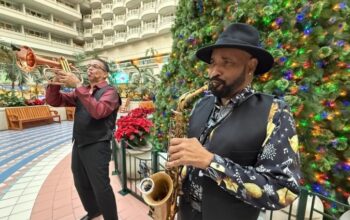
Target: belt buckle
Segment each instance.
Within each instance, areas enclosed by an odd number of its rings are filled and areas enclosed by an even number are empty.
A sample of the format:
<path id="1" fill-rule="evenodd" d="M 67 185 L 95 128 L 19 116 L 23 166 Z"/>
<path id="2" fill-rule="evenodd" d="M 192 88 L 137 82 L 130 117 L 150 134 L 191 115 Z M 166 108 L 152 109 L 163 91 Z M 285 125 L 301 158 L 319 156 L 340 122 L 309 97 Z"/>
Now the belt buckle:
<path id="1" fill-rule="evenodd" d="M 197 201 L 190 200 L 191 207 L 198 212 L 201 212 L 201 203 L 199 202 L 195 202 Z"/>

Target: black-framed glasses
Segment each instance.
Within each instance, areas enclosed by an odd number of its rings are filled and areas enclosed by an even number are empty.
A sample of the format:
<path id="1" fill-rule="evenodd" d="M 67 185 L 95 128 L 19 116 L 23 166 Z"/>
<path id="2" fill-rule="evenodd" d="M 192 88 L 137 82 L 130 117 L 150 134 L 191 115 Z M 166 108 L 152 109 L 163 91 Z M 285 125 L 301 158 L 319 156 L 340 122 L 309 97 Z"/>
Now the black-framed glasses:
<path id="1" fill-rule="evenodd" d="M 86 67 L 86 69 L 89 69 L 91 67 L 95 69 L 99 69 L 105 71 L 106 73 L 106 70 L 102 67 L 97 64 L 87 64 Z"/>

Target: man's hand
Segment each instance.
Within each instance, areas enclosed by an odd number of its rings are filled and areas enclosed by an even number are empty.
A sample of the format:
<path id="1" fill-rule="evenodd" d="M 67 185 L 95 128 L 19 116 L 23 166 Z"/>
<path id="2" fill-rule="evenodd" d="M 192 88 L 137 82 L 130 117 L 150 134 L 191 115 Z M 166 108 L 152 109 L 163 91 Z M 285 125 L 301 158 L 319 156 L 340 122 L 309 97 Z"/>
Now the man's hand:
<path id="1" fill-rule="evenodd" d="M 59 82 L 64 84 L 66 86 L 74 88 L 80 87 L 82 84 L 78 77 L 72 73 L 68 72 L 65 72 L 61 70 L 57 72 L 57 77 Z"/>
<path id="2" fill-rule="evenodd" d="M 190 165 L 198 168 L 205 169 L 208 167 L 214 156 L 214 154 L 205 149 L 201 144 L 196 138 L 174 138 L 170 140 L 170 145 L 168 149 L 169 159 L 166 165 L 169 169 L 170 168 L 182 165 Z"/>

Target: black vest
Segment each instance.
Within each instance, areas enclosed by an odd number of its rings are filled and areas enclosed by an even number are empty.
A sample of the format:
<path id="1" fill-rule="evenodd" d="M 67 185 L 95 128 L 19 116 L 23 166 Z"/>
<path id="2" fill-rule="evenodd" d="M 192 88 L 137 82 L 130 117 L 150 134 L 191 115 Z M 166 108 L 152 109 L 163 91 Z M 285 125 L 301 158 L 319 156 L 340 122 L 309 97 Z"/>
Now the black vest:
<path id="1" fill-rule="evenodd" d="M 73 138 L 77 146 L 80 147 L 90 144 L 102 141 L 109 141 L 113 136 L 113 131 L 115 128 L 115 123 L 117 114 L 117 110 L 113 111 L 110 115 L 104 118 L 100 119 L 96 119 L 92 118 L 82 103 L 77 98 L 76 103 L 76 107 L 74 123 L 73 130 Z M 106 89 L 112 86 L 107 86 L 98 90 L 93 94 L 94 98 L 98 101 Z"/>
<path id="2" fill-rule="evenodd" d="M 252 166 L 256 163 L 259 152 L 261 152 L 262 144 L 266 135 L 266 129 L 269 113 L 273 99 L 273 97 L 268 95 L 258 93 L 251 96 L 237 107 L 234 108 L 232 113 L 226 118 L 215 128 L 208 145 L 208 150 L 213 153 L 230 159 L 241 166 Z M 226 220 L 256 220 L 260 210 L 238 199 L 233 195 L 231 195 L 220 188 L 215 181 L 205 175 L 203 178 L 202 217 L 203 220 L 211 220 L 215 219 Z M 190 124 L 188 137 L 199 137 L 206 124 L 211 112 L 214 107 L 214 96 L 209 96 L 203 98 L 197 105 L 193 113 L 190 118 Z M 186 181 L 184 184 L 184 192 L 186 192 Z"/>

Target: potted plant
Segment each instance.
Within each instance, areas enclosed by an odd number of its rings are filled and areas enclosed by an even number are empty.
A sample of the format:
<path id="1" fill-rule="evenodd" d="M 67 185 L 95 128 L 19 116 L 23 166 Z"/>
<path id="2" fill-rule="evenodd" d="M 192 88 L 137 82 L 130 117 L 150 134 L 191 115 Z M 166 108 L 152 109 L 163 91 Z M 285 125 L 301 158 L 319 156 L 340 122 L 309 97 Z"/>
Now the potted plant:
<path id="1" fill-rule="evenodd" d="M 119 142 L 123 139 L 126 144 L 126 158 L 125 158 L 127 166 L 127 178 L 133 180 L 141 179 L 141 175 L 139 173 L 139 166 L 142 161 L 146 161 L 150 167 L 151 155 L 151 151 L 152 147 L 148 144 L 147 140 L 150 134 L 150 130 L 153 125 L 152 121 L 148 118 L 149 114 L 153 112 L 153 109 L 137 108 L 132 110 L 126 115 L 117 120 L 117 129 L 114 135 L 117 141 Z"/>
<path id="2" fill-rule="evenodd" d="M 149 148 L 147 141 L 150 134 L 150 130 L 153 125 L 152 121 L 147 116 L 152 113 L 154 109 L 144 108 L 139 107 L 130 111 L 126 116 L 122 116 L 117 122 L 117 129 L 114 135 L 118 142 L 124 139 L 127 144 L 129 148 L 140 150 L 145 148 Z"/>

